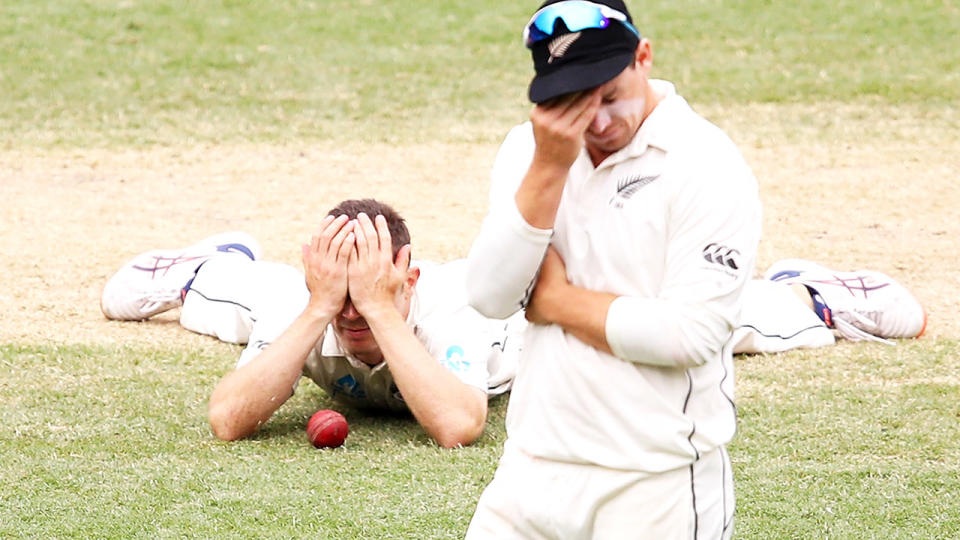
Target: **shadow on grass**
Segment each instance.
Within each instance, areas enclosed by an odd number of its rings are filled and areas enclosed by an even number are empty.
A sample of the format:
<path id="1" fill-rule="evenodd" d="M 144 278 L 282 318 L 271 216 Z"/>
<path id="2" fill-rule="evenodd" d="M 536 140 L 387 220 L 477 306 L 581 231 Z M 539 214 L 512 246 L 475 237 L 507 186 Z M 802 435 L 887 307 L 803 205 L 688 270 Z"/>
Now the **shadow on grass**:
<path id="1" fill-rule="evenodd" d="M 295 395 L 249 440 L 263 441 L 276 438 L 306 438 L 305 431 L 308 420 L 317 410 L 330 409 L 343 414 L 349 425 L 348 441 L 367 446 L 392 446 L 403 444 L 421 447 L 437 447 L 436 443 L 429 437 L 409 412 L 397 412 L 351 407 L 338 402 L 307 380 L 302 380 Z M 482 446 L 502 444 L 504 433 L 504 423 L 509 393 L 491 397 L 489 403 L 486 432 L 475 444 Z"/>

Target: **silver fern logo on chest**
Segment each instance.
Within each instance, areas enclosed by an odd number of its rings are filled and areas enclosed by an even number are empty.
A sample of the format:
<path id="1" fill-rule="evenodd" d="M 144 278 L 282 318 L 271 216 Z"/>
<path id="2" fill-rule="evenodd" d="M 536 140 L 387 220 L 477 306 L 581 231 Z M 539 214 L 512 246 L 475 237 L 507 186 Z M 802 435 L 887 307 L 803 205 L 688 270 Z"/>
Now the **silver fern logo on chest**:
<path id="1" fill-rule="evenodd" d="M 654 181 L 658 179 L 661 175 L 654 175 L 648 176 L 636 175 L 634 176 L 625 178 L 618 180 L 616 193 L 610 199 L 609 204 L 616 208 L 621 208 L 626 200 L 630 198 L 634 195 L 642 188 Z"/>

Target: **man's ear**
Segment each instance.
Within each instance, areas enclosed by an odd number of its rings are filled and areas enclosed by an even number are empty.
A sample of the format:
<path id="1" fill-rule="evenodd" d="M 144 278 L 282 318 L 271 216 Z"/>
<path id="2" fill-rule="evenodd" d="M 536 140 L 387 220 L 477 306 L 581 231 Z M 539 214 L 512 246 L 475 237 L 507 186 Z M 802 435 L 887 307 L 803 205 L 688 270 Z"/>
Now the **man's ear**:
<path id="1" fill-rule="evenodd" d="M 411 248 L 410 244 L 406 244 L 399 250 L 395 259 L 395 266 L 400 270 L 406 274 L 405 285 L 411 289 L 416 285 L 420 275 L 420 269 L 417 267 L 410 267 L 411 257 Z"/>
<path id="2" fill-rule="evenodd" d="M 409 267 L 411 258 L 411 248 L 410 244 L 406 244 L 399 249 L 395 258 L 394 263 L 397 268 L 403 272 L 407 271 Z"/>
<path id="3" fill-rule="evenodd" d="M 408 269 L 406 283 L 409 288 L 412 289 L 414 288 L 418 281 L 420 276 L 420 267 L 412 267 Z"/>
<path id="4" fill-rule="evenodd" d="M 652 66 L 653 60 L 653 54 L 651 42 L 646 38 L 642 38 L 639 42 L 635 51 L 635 64 L 642 69 L 645 75 L 647 74 Z"/>

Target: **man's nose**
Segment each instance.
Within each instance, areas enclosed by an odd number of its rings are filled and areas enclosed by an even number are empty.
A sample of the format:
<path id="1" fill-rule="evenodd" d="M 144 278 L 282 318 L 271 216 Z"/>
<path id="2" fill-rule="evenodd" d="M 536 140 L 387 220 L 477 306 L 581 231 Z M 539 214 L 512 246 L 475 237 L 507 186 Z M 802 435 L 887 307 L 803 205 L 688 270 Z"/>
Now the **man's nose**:
<path id="1" fill-rule="evenodd" d="M 601 107 L 594 118 L 589 127 L 590 132 L 598 134 L 601 133 L 611 124 L 611 116 L 605 107 Z"/>
<path id="2" fill-rule="evenodd" d="M 348 296 L 345 302 L 344 306 L 340 314 L 345 318 L 349 320 L 356 320 L 361 316 L 352 303 Z"/>

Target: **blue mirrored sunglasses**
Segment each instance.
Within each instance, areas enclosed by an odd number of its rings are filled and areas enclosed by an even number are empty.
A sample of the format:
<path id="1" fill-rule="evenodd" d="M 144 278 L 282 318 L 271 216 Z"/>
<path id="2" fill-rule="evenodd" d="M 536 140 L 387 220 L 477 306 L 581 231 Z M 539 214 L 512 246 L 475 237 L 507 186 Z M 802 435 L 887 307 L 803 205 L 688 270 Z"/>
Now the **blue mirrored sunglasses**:
<path id="1" fill-rule="evenodd" d="M 524 29 L 523 35 L 524 43 L 528 48 L 538 42 L 553 36 L 557 19 L 562 19 L 569 32 L 575 32 L 587 29 L 603 29 L 609 27 L 611 19 L 618 21 L 639 38 L 639 32 L 627 19 L 625 14 L 607 6 L 586 1 L 578 0 L 568 0 L 547 6 L 535 13 Z"/>

